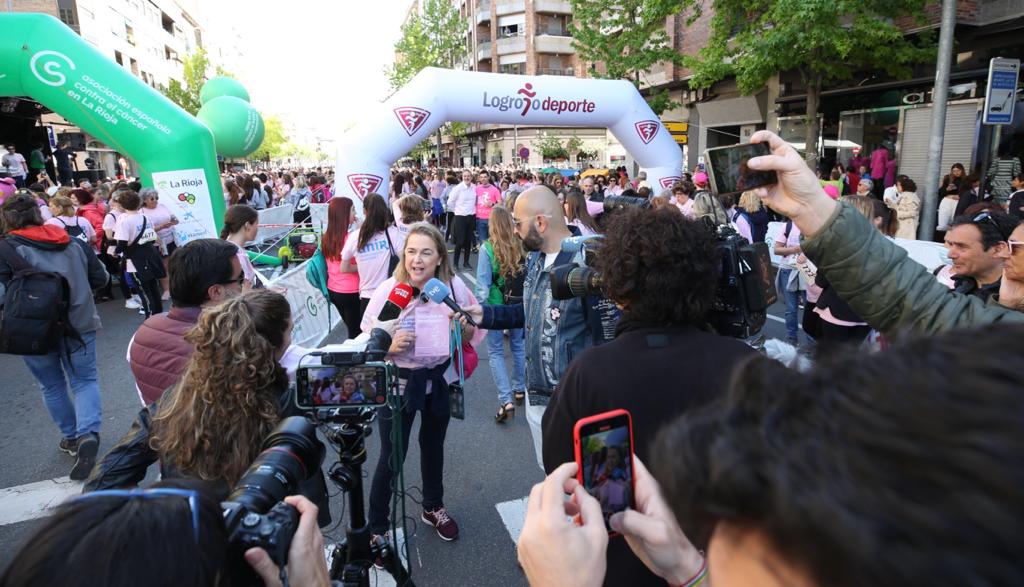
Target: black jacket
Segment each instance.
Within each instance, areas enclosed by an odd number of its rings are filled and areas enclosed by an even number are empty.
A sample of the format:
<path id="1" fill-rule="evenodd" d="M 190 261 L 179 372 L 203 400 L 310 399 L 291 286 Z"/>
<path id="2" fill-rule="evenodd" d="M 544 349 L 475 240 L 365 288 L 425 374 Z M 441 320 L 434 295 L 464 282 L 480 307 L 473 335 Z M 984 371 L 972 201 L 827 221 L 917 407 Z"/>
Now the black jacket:
<path id="1" fill-rule="evenodd" d="M 659 430 L 682 414 L 707 403 L 725 392 L 734 367 L 757 353 L 740 340 L 710 334 L 689 326 L 673 327 L 635 323 L 624 314 L 617 327 L 615 339 L 603 345 L 589 348 L 577 356 L 562 377 L 543 417 L 543 456 L 545 472 L 549 473 L 563 463 L 574 460 L 573 429 L 578 419 L 620 408 L 631 412 L 634 431 L 634 453 L 650 467 L 654 441 Z M 665 581 L 652 574 L 632 552 L 622 537 L 613 537 L 608 544 L 606 585 L 654 586 L 665 587 Z"/>
<path id="2" fill-rule="evenodd" d="M 142 408 L 126 434 L 99 461 L 84 485 L 83 493 L 101 490 L 137 486 L 144 480 L 150 466 L 159 461 L 159 455 L 150 445 L 149 439 L 152 417 L 163 403 L 170 400 L 176 390 L 173 386 L 164 393 L 159 401 Z M 319 510 L 317 523 L 322 527 L 332 523 L 325 481 L 322 471 L 319 466 L 311 477 L 300 484 L 299 492 L 316 504 Z M 213 498 L 223 501 L 233 489 L 223 482 L 208 483 Z M 282 394 L 282 418 L 301 414 L 289 399 L 292 393 L 289 389 Z M 169 463 L 159 462 L 162 479 L 169 479 L 185 477 Z"/>

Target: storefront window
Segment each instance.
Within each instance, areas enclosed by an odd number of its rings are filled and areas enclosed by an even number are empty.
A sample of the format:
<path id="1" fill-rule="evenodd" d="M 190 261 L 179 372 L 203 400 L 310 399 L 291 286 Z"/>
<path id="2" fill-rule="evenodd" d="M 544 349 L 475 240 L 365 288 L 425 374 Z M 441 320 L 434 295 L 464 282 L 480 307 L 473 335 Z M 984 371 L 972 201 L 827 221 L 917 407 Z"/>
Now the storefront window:
<path id="1" fill-rule="evenodd" d="M 900 112 L 901 108 L 883 108 L 874 110 L 855 112 L 845 112 L 840 114 L 840 125 L 838 151 L 838 160 L 845 166 L 849 166 L 850 159 L 856 156 L 867 157 L 872 151 L 883 146 L 889 149 L 891 154 L 895 152 L 899 126 Z"/>

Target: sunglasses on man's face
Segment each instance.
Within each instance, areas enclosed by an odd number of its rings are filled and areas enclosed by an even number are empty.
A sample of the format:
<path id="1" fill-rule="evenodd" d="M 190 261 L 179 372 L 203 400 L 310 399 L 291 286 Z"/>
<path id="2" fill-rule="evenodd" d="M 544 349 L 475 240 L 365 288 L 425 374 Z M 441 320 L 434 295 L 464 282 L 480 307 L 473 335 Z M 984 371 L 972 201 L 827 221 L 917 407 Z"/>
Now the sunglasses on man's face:
<path id="1" fill-rule="evenodd" d="M 225 282 L 221 282 L 220 285 L 235 285 L 242 286 L 245 280 L 245 275 L 243 271 L 237 278 L 233 278 Z"/>

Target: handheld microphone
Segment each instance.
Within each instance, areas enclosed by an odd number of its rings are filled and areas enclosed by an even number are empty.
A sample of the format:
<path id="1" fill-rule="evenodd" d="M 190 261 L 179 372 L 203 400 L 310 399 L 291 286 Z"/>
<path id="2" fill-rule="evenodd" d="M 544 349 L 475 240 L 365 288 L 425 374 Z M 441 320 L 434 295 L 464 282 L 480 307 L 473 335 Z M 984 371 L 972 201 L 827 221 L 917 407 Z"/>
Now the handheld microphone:
<path id="1" fill-rule="evenodd" d="M 603 238 L 603 235 L 595 234 L 596 235 L 582 236 L 574 236 L 563 239 L 561 243 L 561 252 L 575 253 L 578 252 L 587 246 L 588 241 Z"/>
<path id="2" fill-rule="evenodd" d="M 378 321 L 383 322 L 397 319 L 402 311 L 405 309 L 418 294 L 418 289 L 406 283 L 398 283 L 389 294 L 387 299 L 378 316 Z"/>
<path id="3" fill-rule="evenodd" d="M 425 286 L 422 296 L 424 299 L 437 303 L 443 303 L 455 312 L 465 317 L 472 326 L 478 326 L 469 314 L 463 311 L 452 298 L 450 288 L 441 281 L 436 278 L 432 278 Z"/>

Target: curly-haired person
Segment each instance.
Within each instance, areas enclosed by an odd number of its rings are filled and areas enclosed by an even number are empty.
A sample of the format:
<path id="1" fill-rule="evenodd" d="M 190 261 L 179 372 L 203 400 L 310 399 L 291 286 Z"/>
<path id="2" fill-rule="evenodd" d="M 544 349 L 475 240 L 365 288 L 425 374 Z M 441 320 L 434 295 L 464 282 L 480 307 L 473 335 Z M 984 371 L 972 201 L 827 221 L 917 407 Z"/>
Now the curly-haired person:
<path id="1" fill-rule="evenodd" d="M 623 309 L 614 341 L 585 350 L 572 361 L 552 397 L 543 419 L 543 461 L 548 474 L 564 462 L 574 460 L 573 427 L 578 419 L 619 408 L 629 410 L 633 419 L 635 453 L 642 459 L 648 459 L 658 429 L 675 418 L 722 395 L 727 388 L 732 367 L 755 353 L 739 340 L 713 335 L 701 329 L 715 300 L 718 264 L 713 235 L 703 222 L 688 219 L 673 208 L 654 210 L 626 209 L 612 219 L 595 263 L 603 277 L 602 288 L 606 296 Z M 665 585 L 664 581 L 649 571 L 620 537 L 609 541 L 607 585 Z"/>
<path id="2" fill-rule="evenodd" d="M 158 401 L 142 409 L 129 431 L 99 462 L 85 485 L 86 492 L 140 484 L 152 462 L 159 462 L 162 478 L 188 477 L 206 482 L 224 498 L 260 452 L 264 439 L 285 416 L 296 415 L 290 401 L 288 375 L 279 362 L 291 343 L 292 317 L 286 297 L 268 290 L 253 290 L 204 309 L 195 325 L 184 337 L 194 348 L 179 382 L 163 393 Z M 302 493 L 320 506 L 320 525 L 330 522 L 323 476 L 316 474 L 301 486 Z"/>

